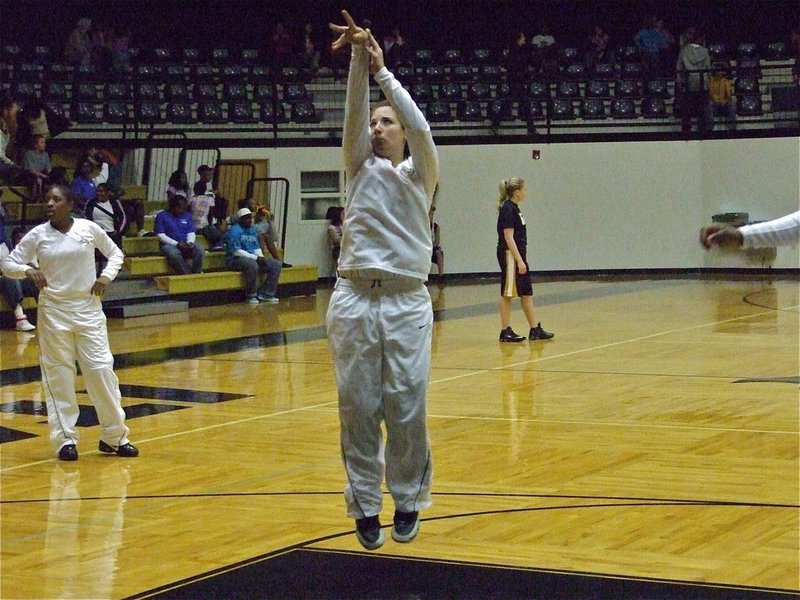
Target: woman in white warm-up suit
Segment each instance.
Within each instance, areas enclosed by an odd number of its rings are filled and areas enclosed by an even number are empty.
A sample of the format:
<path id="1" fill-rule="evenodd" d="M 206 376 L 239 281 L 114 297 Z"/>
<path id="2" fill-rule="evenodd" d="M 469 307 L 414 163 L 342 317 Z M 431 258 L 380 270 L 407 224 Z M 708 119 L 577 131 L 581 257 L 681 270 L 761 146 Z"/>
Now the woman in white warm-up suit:
<path id="1" fill-rule="evenodd" d="M 75 391 L 76 359 L 80 365 L 88 394 L 95 407 L 102 428 L 99 445 L 99 451 L 134 458 L 139 452 L 129 441 L 117 378 L 113 369 L 113 357 L 109 347 L 105 316 L 102 310 L 101 299 L 109 283 L 117 274 L 123 262 L 123 253 L 96 223 L 70 215 L 76 201 L 64 186 L 53 186 L 45 196 L 48 221 L 33 228 L 2 262 L 3 274 L 15 278 L 30 277 L 39 288 L 38 311 L 39 338 L 42 380 L 47 406 L 51 441 L 61 460 L 77 460 L 78 432 L 76 428 L 79 412 Z M 95 248 L 108 258 L 107 265 L 98 278 L 95 271 Z M 34 261 L 38 262 L 38 269 L 28 266 Z"/>
<path id="2" fill-rule="evenodd" d="M 330 25 L 340 35 L 332 48 L 352 45 L 343 137 L 344 162 L 348 183 L 337 282 L 327 312 L 327 330 L 338 386 L 342 454 L 347 476 L 345 495 L 349 517 L 356 518 L 356 535 L 366 549 L 379 548 L 386 540 L 378 517 L 382 507 L 381 487 L 384 476 L 395 505 L 392 539 L 399 542 L 411 542 L 419 528 L 419 510 L 429 506 L 432 467 L 426 423 L 426 397 L 430 366 L 433 312 L 426 284 L 433 245 L 428 215 L 438 178 L 438 157 L 429 125 L 409 94 L 384 66 L 383 52 L 370 32 L 356 26 L 349 14 L 343 13 L 347 26 Z M 369 96 L 370 71 L 386 98 L 370 114 Z M 387 442 L 383 448 L 381 421 L 387 429 Z M 411 156 L 405 159 L 406 143 Z"/>

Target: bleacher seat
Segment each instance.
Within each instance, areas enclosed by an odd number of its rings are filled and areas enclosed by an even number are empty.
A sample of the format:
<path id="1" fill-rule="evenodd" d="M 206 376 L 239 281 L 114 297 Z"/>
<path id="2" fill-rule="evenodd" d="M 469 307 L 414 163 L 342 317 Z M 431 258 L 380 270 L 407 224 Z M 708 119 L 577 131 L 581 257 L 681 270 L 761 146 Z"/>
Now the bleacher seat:
<path id="1" fill-rule="evenodd" d="M 130 93 L 129 86 L 124 83 L 108 83 L 105 87 L 104 97 L 107 102 L 126 102 L 130 101 Z"/>
<path id="2" fill-rule="evenodd" d="M 50 63 L 53 58 L 53 54 L 51 49 L 49 46 L 42 44 L 38 44 L 33 47 L 32 57 L 33 61 L 41 65 L 46 65 Z"/>
<path id="3" fill-rule="evenodd" d="M 585 119 L 605 119 L 607 115 L 603 98 L 594 97 L 590 98 L 582 98 L 580 109 L 581 117 Z"/>
<path id="4" fill-rule="evenodd" d="M 513 120 L 513 111 L 511 101 L 506 98 L 497 98 L 490 100 L 487 104 L 487 118 L 491 120 L 493 123 L 498 124 L 504 121 L 509 121 Z"/>
<path id="5" fill-rule="evenodd" d="M 17 64 L 22 58 L 22 52 L 20 46 L 15 44 L 6 44 L 2 46 L 2 52 L 0 52 L 0 58 L 5 62 L 11 64 Z"/>
<path id="6" fill-rule="evenodd" d="M 163 70 L 160 66 L 152 64 L 139 64 L 135 70 L 135 77 L 137 81 L 146 82 L 158 82 L 161 78 Z"/>
<path id="7" fill-rule="evenodd" d="M 447 48 L 442 53 L 442 64 L 449 66 L 453 66 L 464 62 L 463 54 L 461 50 L 457 48 Z"/>
<path id="8" fill-rule="evenodd" d="M 253 100 L 260 104 L 271 102 L 277 97 L 277 93 L 275 85 L 271 83 L 262 83 L 254 86 L 253 93 Z"/>
<path id="9" fill-rule="evenodd" d="M 433 63 L 433 54 L 431 50 L 427 48 L 419 48 L 414 51 L 412 60 L 415 65 L 419 68 L 424 68 L 429 65 Z"/>
<path id="10" fill-rule="evenodd" d="M 734 86 L 734 91 L 736 95 L 755 95 L 760 93 L 759 83 L 757 77 L 747 76 L 741 76 L 736 79 Z"/>
<path id="11" fill-rule="evenodd" d="M 14 82 L 11 87 L 11 96 L 23 107 L 30 102 L 38 99 L 38 95 L 35 84 L 31 82 L 20 81 L 18 82 Z"/>
<path id="12" fill-rule="evenodd" d="M 636 113 L 634 100 L 631 98 L 614 98 L 611 103 L 611 116 L 616 119 L 633 119 L 637 117 Z"/>
<path id="13" fill-rule="evenodd" d="M 737 73 L 741 76 L 760 77 L 761 73 L 759 59 L 749 58 L 742 58 L 737 61 Z"/>
<path id="14" fill-rule="evenodd" d="M 501 81 L 503 77 L 503 72 L 501 66 L 494 64 L 486 64 L 479 67 L 477 78 L 478 80 L 490 83 L 497 83 Z"/>
<path id="15" fill-rule="evenodd" d="M 65 108 L 65 103 L 61 102 L 45 102 L 44 105 L 45 109 L 50 117 L 55 117 L 60 119 L 63 121 L 69 120 Z"/>
<path id="16" fill-rule="evenodd" d="M 310 97 L 304 84 L 300 83 L 291 83 L 283 86 L 283 99 L 290 104 L 301 102 L 309 101 Z"/>
<path id="17" fill-rule="evenodd" d="M 759 116 L 763 114 L 762 100 L 760 95 L 741 95 L 737 97 L 737 112 L 739 116 Z"/>
<path id="18" fill-rule="evenodd" d="M 148 124 L 154 124 L 163 122 L 160 109 L 160 103 L 156 102 L 141 102 L 136 104 L 135 111 L 135 118 L 137 122 Z"/>
<path id="19" fill-rule="evenodd" d="M 402 64 L 395 67 L 394 72 L 397 79 L 405 86 L 409 86 L 416 81 L 416 72 L 414 66 L 409 64 Z"/>
<path id="20" fill-rule="evenodd" d="M 572 120 L 576 118 L 575 108 L 571 99 L 565 98 L 555 98 L 551 100 L 548 109 L 548 114 L 551 120 Z"/>
<path id="21" fill-rule="evenodd" d="M 439 65 L 426 65 L 422 71 L 421 76 L 421 81 L 432 84 L 438 84 L 446 80 L 444 68 Z"/>
<path id="22" fill-rule="evenodd" d="M 427 103 L 425 111 L 427 119 L 431 123 L 436 122 L 447 122 L 452 121 L 452 109 L 450 103 L 438 100 Z"/>
<path id="23" fill-rule="evenodd" d="M 488 48 L 475 48 L 472 52 L 471 58 L 474 64 L 479 66 L 481 65 L 488 64 L 492 59 L 492 51 Z"/>
<path id="24" fill-rule="evenodd" d="M 214 68 L 207 64 L 197 64 L 194 68 L 192 78 L 195 83 L 210 83 L 215 80 Z"/>
<path id="25" fill-rule="evenodd" d="M 578 62 L 569 64 L 566 68 L 564 72 L 566 77 L 572 80 L 577 81 L 582 81 L 587 78 L 588 74 L 585 64 Z"/>
<path id="26" fill-rule="evenodd" d="M 580 97 L 580 89 L 578 83 L 574 81 L 560 81 L 557 86 L 556 91 L 556 98 L 567 98 L 572 99 Z"/>
<path id="27" fill-rule="evenodd" d="M 484 113 L 481 103 L 477 101 L 468 100 L 459 103 L 458 105 L 457 112 L 458 120 L 465 122 L 477 122 L 486 120 L 486 116 Z"/>
<path id="28" fill-rule="evenodd" d="M 490 85 L 485 82 L 474 82 L 469 85 L 467 89 L 468 97 L 469 99 L 478 101 L 491 99 L 492 95 L 492 90 Z"/>
<path id="29" fill-rule="evenodd" d="M 69 97 L 65 83 L 59 82 L 47 82 L 44 86 L 42 92 L 43 99 L 48 102 L 61 103 L 68 102 Z"/>
<path id="30" fill-rule="evenodd" d="M 262 65 L 257 65 L 249 68 L 248 78 L 250 82 L 255 85 L 259 84 L 270 83 L 272 82 L 272 74 L 269 67 Z"/>
<path id="31" fill-rule="evenodd" d="M 154 83 L 140 83 L 135 86 L 135 98 L 136 102 L 148 102 L 157 103 L 161 101 L 161 93 L 158 85 Z"/>
<path id="32" fill-rule="evenodd" d="M 450 68 L 449 75 L 450 81 L 461 83 L 468 83 L 473 81 L 474 77 L 474 73 L 471 66 L 463 64 L 459 64 Z"/>
<path id="33" fill-rule="evenodd" d="M 226 48 L 213 48 L 210 55 L 212 64 L 221 65 L 228 63 L 230 60 L 230 51 Z"/>
<path id="34" fill-rule="evenodd" d="M 730 58 L 730 54 L 729 49 L 727 44 L 723 42 L 714 42 L 708 45 L 708 50 L 712 61 L 728 61 Z"/>
<path id="35" fill-rule="evenodd" d="M 269 124 L 282 123 L 286 121 L 285 106 L 280 102 L 275 103 L 271 102 L 260 104 L 259 111 L 260 121 Z"/>
<path id="36" fill-rule="evenodd" d="M 530 81 L 527 86 L 527 93 L 530 98 L 549 100 L 550 96 L 550 87 L 548 83 L 540 81 Z"/>
<path id="37" fill-rule="evenodd" d="M 186 79 L 186 72 L 185 67 L 181 64 L 168 64 L 164 70 L 164 78 L 165 82 L 185 83 Z"/>
<path id="38" fill-rule="evenodd" d="M 284 84 L 297 83 L 301 83 L 301 73 L 299 68 L 295 66 L 283 66 L 278 73 L 278 78 L 279 82 Z"/>
<path id="39" fill-rule="evenodd" d="M 225 84 L 223 91 L 223 97 L 226 102 L 232 103 L 244 101 L 248 99 L 246 86 L 240 83 L 233 84 Z"/>
<path id="40" fill-rule="evenodd" d="M 241 101 L 236 101 L 229 104 L 229 113 L 230 119 L 233 123 L 244 124 L 257 122 L 258 118 L 255 118 L 252 103 L 248 100 Z"/>
<path id="41" fill-rule="evenodd" d="M 81 83 L 72 86 L 72 99 L 76 101 L 85 102 L 91 102 L 95 103 L 100 102 L 101 98 L 97 88 L 93 83 Z"/>
<path id="42" fill-rule="evenodd" d="M 315 123 L 319 122 L 319 118 L 317 114 L 316 109 L 313 103 L 309 101 L 303 101 L 299 102 L 296 102 L 291 105 L 291 120 L 296 123 Z"/>
<path id="43" fill-rule="evenodd" d="M 20 82 L 28 82 L 37 83 L 41 80 L 40 65 L 36 63 L 24 62 L 15 66 L 14 71 L 14 80 Z"/>
<path id="44" fill-rule="evenodd" d="M 182 56 L 182 63 L 189 66 L 193 66 L 200 62 L 200 52 L 198 48 L 192 47 L 184 47 L 181 52 Z"/>
<path id="45" fill-rule="evenodd" d="M 172 83 L 166 85 L 166 96 L 168 101 L 172 103 L 184 102 L 188 103 L 191 99 L 188 85 L 181 83 Z"/>
<path id="46" fill-rule="evenodd" d="M 770 42 L 766 45 L 764 56 L 767 60 L 778 61 L 786 60 L 788 57 L 788 52 L 787 45 L 785 41 L 778 40 Z"/>
<path id="47" fill-rule="evenodd" d="M 95 104 L 91 102 L 74 102 L 71 109 L 70 114 L 72 120 L 82 124 L 100 123 L 103 120 L 98 117 Z"/>
<path id="48" fill-rule="evenodd" d="M 260 61 L 261 57 L 260 50 L 253 48 L 246 48 L 242 50 L 240 59 L 242 64 L 246 66 L 251 66 L 256 64 Z"/>
<path id="49" fill-rule="evenodd" d="M 592 71 L 594 77 L 601 79 L 613 79 L 615 76 L 615 70 L 614 65 L 608 62 L 595 63 Z"/>
<path id="50" fill-rule="evenodd" d="M 228 64 L 220 68 L 220 80 L 229 84 L 243 84 L 245 80 L 243 68 L 239 65 Z"/>
<path id="51" fill-rule="evenodd" d="M 201 102 L 198 107 L 198 120 L 205 124 L 225 123 L 225 119 L 221 104 L 217 102 Z"/>
<path id="52" fill-rule="evenodd" d="M 167 118 L 168 122 L 186 124 L 195 123 L 196 121 L 192 113 L 191 105 L 187 100 L 170 102 L 167 107 Z"/>
<path id="53" fill-rule="evenodd" d="M 633 45 L 627 45 L 620 48 L 617 54 L 620 64 L 631 63 L 639 61 L 639 51 L 637 47 Z"/>
<path id="54" fill-rule="evenodd" d="M 637 81 L 629 79 L 623 79 L 618 81 L 617 80 L 614 90 L 614 96 L 617 98 L 639 98 L 641 95 L 639 89 L 639 85 Z"/>
<path id="55" fill-rule="evenodd" d="M 742 42 L 737 45 L 737 60 L 740 61 L 746 59 L 753 59 L 758 60 L 759 56 L 758 47 L 756 43 L 752 42 Z"/>
<path id="56" fill-rule="evenodd" d="M 72 68 L 64 64 L 56 62 L 47 66 L 45 70 L 44 79 L 49 82 L 57 82 L 68 83 L 72 82 L 73 77 L 72 72 Z"/>
<path id="57" fill-rule="evenodd" d="M 124 102 L 112 101 L 114 102 L 108 102 L 104 105 L 103 120 L 108 123 L 119 124 L 127 123 L 129 121 L 128 112 L 128 105 Z"/>
<path id="58" fill-rule="evenodd" d="M 427 83 L 417 83 L 410 86 L 409 92 L 413 99 L 418 103 L 426 103 L 432 101 L 434 98 L 434 94 L 432 86 Z"/>
<path id="59" fill-rule="evenodd" d="M 517 111 L 520 119 L 529 123 L 539 120 L 543 120 L 545 116 L 544 105 L 540 99 L 534 98 L 535 99 L 524 100 L 519 102 Z"/>
<path id="60" fill-rule="evenodd" d="M 662 119 L 668 117 L 665 101 L 663 97 L 649 96 L 642 101 L 641 108 L 642 115 L 644 118 L 655 119 Z"/>
<path id="61" fill-rule="evenodd" d="M 158 47 L 153 49 L 153 55 L 156 61 L 162 63 L 166 63 L 172 61 L 173 55 L 171 48 L 167 47 Z"/>
<path id="62" fill-rule="evenodd" d="M 201 103 L 217 102 L 218 98 L 216 85 L 214 83 L 196 83 L 194 86 L 192 96 L 193 101 Z"/>
<path id="63" fill-rule="evenodd" d="M 666 80 L 661 80 L 651 79 L 646 82 L 645 89 L 645 95 L 648 97 L 656 97 L 665 99 L 670 97 L 669 89 Z"/>
<path id="64" fill-rule="evenodd" d="M 446 101 L 455 101 L 457 102 L 463 100 L 463 94 L 461 86 L 457 83 L 449 82 L 441 85 L 439 88 L 438 98 Z"/>
<path id="65" fill-rule="evenodd" d="M 642 74 L 642 67 L 641 63 L 637 62 L 627 62 L 622 65 L 621 72 L 621 76 L 625 78 L 639 78 Z"/>
<path id="66" fill-rule="evenodd" d="M 601 80 L 593 79 L 586 84 L 584 95 L 588 98 L 609 98 L 611 95 L 610 88 L 610 84 L 608 80 Z"/>

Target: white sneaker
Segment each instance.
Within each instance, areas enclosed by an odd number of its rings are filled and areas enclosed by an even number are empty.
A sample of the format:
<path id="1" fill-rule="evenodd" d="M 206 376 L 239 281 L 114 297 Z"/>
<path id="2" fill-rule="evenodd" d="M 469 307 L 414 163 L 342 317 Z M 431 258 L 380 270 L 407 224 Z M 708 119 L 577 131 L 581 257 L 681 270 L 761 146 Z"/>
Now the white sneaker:
<path id="1" fill-rule="evenodd" d="M 251 304 L 252 305 L 257 305 L 259 304 L 259 300 L 256 296 L 252 296 L 247 299 L 247 303 Z"/>
<path id="2" fill-rule="evenodd" d="M 35 326 L 30 323 L 27 318 L 23 316 L 24 317 L 17 318 L 16 325 L 16 330 L 25 332 L 34 330 Z"/>
<path id="3" fill-rule="evenodd" d="M 264 295 L 258 295 L 257 297 L 259 301 L 269 304 L 274 304 L 279 303 L 279 299 L 278 298 L 274 296 Z"/>

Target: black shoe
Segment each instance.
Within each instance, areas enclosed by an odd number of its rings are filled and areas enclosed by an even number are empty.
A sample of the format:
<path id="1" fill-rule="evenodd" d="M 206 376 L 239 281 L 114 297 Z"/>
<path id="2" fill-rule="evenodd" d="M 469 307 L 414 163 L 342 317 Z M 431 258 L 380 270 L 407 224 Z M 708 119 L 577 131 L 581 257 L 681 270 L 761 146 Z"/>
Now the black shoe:
<path id="1" fill-rule="evenodd" d="M 75 444 L 67 444 L 60 448 L 58 456 L 59 460 L 64 461 L 78 461 L 78 453 Z"/>
<path id="2" fill-rule="evenodd" d="M 538 323 L 536 327 L 531 328 L 529 334 L 529 340 L 533 341 L 538 340 L 546 340 L 554 338 L 554 334 L 546 331 L 541 327 L 541 323 Z"/>
<path id="3" fill-rule="evenodd" d="M 375 516 L 362 518 L 356 520 L 356 534 L 358 539 L 362 546 L 368 550 L 374 550 L 380 548 L 385 542 L 385 535 L 380 523 L 379 516 Z"/>
<path id="4" fill-rule="evenodd" d="M 395 511 L 394 518 L 394 524 L 391 533 L 393 539 L 397 542 L 404 543 L 411 542 L 416 536 L 419 530 L 420 523 L 418 516 L 418 512 L 409 512 Z"/>
<path id="5" fill-rule="evenodd" d="M 100 440 L 98 448 L 99 451 L 105 453 L 112 453 L 122 457 L 137 457 L 139 453 L 138 449 L 129 443 L 123 445 L 115 448 L 101 440 Z"/>
<path id="6" fill-rule="evenodd" d="M 510 326 L 505 329 L 501 331 L 499 338 L 499 342 L 511 342 L 515 343 L 525 341 L 526 338 L 515 333 Z"/>

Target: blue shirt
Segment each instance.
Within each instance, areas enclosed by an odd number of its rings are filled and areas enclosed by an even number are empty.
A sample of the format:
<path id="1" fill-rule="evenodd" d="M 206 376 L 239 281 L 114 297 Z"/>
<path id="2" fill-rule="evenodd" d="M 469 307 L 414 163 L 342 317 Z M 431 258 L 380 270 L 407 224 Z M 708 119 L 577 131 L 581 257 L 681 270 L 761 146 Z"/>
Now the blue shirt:
<path id="1" fill-rule="evenodd" d="M 187 235 L 196 231 L 191 213 L 185 212 L 178 216 L 173 215 L 169 210 L 163 210 L 156 216 L 154 230 L 156 234 L 162 233 L 173 239 L 179 243 L 183 243 L 187 242 Z"/>
<path id="2" fill-rule="evenodd" d="M 77 197 L 75 205 L 75 213 L 83 214 L 87 203 L 96 197 L 96 190 L 97 186 L 92 179 L 86 179 L 82 177 L 76 177 L 71 184 L 70 191 Z"/>
<path id="3" fill-rule="evenodd" d="M 234 256 L 237 250 L 243 250 L 251 254 L 256 254 L 260 250 L 260 246 L 258 238 L 259 234 L 258 230 L 252 225 L 245 229 L 237 222 L 229 230 L 226 237 L 226 257 L 230 258 Z"/>

